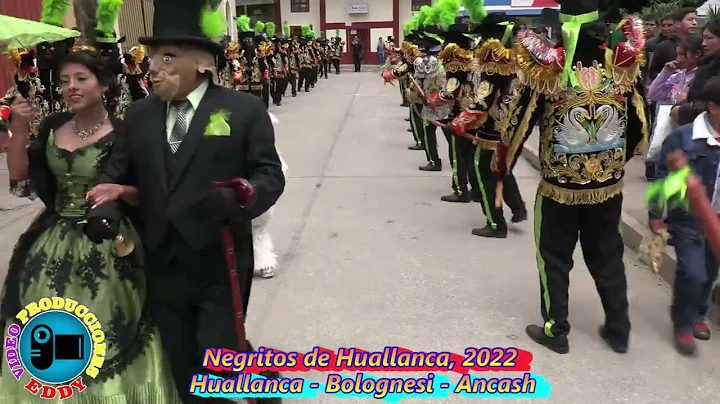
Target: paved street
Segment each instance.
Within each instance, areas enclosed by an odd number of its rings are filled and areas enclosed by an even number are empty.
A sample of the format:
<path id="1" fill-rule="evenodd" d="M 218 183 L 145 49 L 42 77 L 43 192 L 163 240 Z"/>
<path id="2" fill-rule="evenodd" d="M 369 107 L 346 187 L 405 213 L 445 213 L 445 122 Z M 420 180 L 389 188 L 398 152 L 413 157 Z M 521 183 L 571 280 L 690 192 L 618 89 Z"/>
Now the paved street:
<path id="1" fill-rule="evenodd" d="M 440 202 L 440 196 L 450 191 L 450 170 L 445 139 L 439 136 L 445 171 L 438 173 L 419 172 L 417 166 L 425 163 L 423 152 L 406 150 L 411 141 L 397 87 L 384 86 L 377 72 L 345 73 L 320 82 L 312 92 L 286 99 L 282 107 L 270 110 L 281 120 L 276 145 L 290 167 L 286 190 L 278 204 L 272 229 L 281 264 L 277 278 L 255 281 L 248 323 L 250 338 L 257 345 L 271 346 L 286 351 L 310 351 L 315 345 L 333 349 L 352 346 L 368 350 L 394 345 L 417 350 L 444 350 L 462 353 L 467 346 L 516 346 L 534 353 L 532 371 L 553 384 L 550 400 L 485 400 L 505 403 L 544 402 L 556 404 L 661 403 L 720 403 L 720 378 L 716 370 L 720 351 L 720 329 L 712 342 L 700 342 L 700 358 L 688 359 L 677 355 L 672 347 L 669 314 L 670 288 L 628 252 L 626 259 L 633 329 L 629 354 L 621 356 L 610 351 L 596 333 L 603 320 L 601 305 L 578 248 L 570 293 L 571 349 L 568 355 L 558 355 L 532 343 L 523 331 L 526 324 L 540 322 L 539 289 L 531 220 L 514 227 L 507 240 L 487 240 L 470 235 L 470 229 L 486 223 L 478 204 L 451 204 Z M 13 242 L 29 222 L 34 206 L 0 212 L 1 225 L 0 261 L 6 264 Z M 539 175 L 522 160 L 515 173 L 527 204 L 531 208 Z M 287 403 L 364 403 L 372 400 L 324 398 L 307 400 L 287 399 Z M 473 403 L 479 400 L 453 396 L 448 402 Z M 321 373 L 296 374 L 323 382 Z M 2 208 L 10 205 L 3 188 Z"/>

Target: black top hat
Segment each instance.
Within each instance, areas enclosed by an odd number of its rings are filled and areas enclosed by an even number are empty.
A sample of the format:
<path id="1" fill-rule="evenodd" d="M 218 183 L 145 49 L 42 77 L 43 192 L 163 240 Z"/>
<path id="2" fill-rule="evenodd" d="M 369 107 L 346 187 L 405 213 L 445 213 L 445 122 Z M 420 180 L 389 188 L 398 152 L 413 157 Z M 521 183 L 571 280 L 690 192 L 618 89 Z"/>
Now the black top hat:
<path id="1" fill-rule="evenodd" d="M 472 32 L 472 28 L 469 24 L 461 23 L 457 23 L 450 26 L 447 31 L 441 34 L 441 35 L 445 41 L 445 44 L 454 43 L 460 47 L 464 49 L 470 49 L 473 43 L 473 39 L 471 38 Z"/>
<path id="2" fill-rule="evenodd" d="M 475 26 L 474 32 L 479 35 L 483 41 L 493 39 L 502 40 L 507 30 L 508 24 L 502 24 L 509 21 L 504 13 L 491 13 L 479 24 Z"/>
<path id="3" fill-rule="evenodd" d="M 222 43 L 209 38 L 204 34 L 201 22 L 203 10 L 209 4 L 204 0 L 154 0 L 153 36 L 139 38 L 140 43 L 147 46 L 155 46 L 177 44 L 194 45 L 205 49 L 215 54 L 221 54 L 224 50 Z"/>
<path id="4" fill-rule="evenodd" d="M 598 11 L 599 7 L 599 0 L 562 0 L 557 2 L 560 4 L 560 13 L 563 14 L 573 16 L 577 16 L 593 12 Z"/>

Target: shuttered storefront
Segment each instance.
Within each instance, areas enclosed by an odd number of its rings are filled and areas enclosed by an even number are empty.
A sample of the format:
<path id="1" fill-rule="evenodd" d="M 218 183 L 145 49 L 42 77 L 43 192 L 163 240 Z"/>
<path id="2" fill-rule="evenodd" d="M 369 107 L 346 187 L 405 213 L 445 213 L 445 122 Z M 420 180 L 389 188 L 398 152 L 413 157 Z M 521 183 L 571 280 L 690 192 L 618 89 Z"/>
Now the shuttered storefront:
<path id="1" fill-rule="evenodd" d="M 0 14 L 32 20 L 39 20 L 41 16 L 41 0 L 0 0 Z M 0 55 L 0 96 L 4 95 L 9 88 L 13 85 L 14 68 L 5 55 Z"/>
<path id="2" fill-rule="evenodd" d="M 144 36 L 150 36 L 152 33 L 152 28 L 154 9 L 153 0 L 124 0 L 120 13 L 118 23 L 120 36 L 125 36 L 126 39 L 122 47 L 125 52 L 132 47 L 139 44 L 138 39 Z"/>

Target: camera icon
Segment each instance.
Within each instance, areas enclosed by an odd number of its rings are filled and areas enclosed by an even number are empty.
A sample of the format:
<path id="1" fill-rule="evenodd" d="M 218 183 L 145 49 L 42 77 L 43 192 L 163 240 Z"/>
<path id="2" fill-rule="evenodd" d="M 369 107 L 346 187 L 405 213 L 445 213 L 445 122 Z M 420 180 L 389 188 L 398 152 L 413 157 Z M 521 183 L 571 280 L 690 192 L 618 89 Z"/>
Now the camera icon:
<path id="1" fill-rule="evenodd" d="M 33 367 L 38 370 L 45 370 L 50 368 L 56 360 L 85 360 L 85 336 L 81 334 L 55 334 L 48 324 L 39 324 L 31 329 L 30 348 L 30 361 Z"/>

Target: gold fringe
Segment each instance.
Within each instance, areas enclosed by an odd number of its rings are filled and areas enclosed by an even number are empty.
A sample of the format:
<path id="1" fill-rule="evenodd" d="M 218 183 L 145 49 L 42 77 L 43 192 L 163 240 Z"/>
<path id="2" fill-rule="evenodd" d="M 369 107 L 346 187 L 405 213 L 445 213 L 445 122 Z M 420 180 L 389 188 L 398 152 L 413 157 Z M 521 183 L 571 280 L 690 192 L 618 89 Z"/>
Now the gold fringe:
<path id="1" fill-rule="evenodd" d="M 567 189 L 550 183 L 543 179 L 538 186 L 538 193 L 543 196 L 559 203 L 567 205 L 585 205 L 602 203 L 617 195 L 622 194 L 624 183 L 622 179 L 616 183 L 611 185 L 596 189 Z"/>
<path id="2" fill-rule="evenodd" d="M 493 74 L 498 74 L 506 76 L 516 73 L 516 67 L 513 56 L 513 50 L 506 48 L 499 40 L 493 39 L 489 39 L 475 51 L 475 57 L 479 63 L 479 69 L 480 73 Z"/>
<path id="3" fill-rule="evenodd" d="M 515 130 L 510 140 L 510 145 L 508 149 L 507 159 L 507 173 L 512 169 L 511 165 L 514 161 L 518 150 L 530 134 L 527 133 L 530 128 L 530 121 L 537 107 L 538 95 L 537 91 L 532 92 L 527 108 L 519 126 Z"/>
<path id="4" fill-rule="evenodd" d="M 564 91 L 567 87 L 567 83 L 562 80 L 562 69 L 555 66 L 543 66 L 538 64 L 528 50 L 518 41 L 514 48 L 515 52 L 515 60 L 517 64 L 517 75 L 523 85 L 527 86 L 538 92 L 555 99 L 557 98 L 560 92 Z"/>

